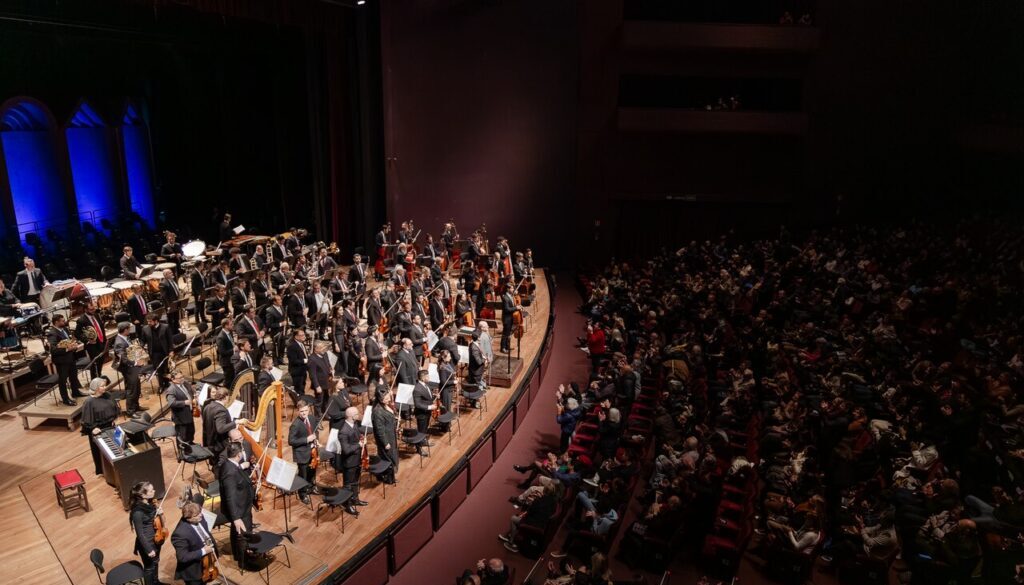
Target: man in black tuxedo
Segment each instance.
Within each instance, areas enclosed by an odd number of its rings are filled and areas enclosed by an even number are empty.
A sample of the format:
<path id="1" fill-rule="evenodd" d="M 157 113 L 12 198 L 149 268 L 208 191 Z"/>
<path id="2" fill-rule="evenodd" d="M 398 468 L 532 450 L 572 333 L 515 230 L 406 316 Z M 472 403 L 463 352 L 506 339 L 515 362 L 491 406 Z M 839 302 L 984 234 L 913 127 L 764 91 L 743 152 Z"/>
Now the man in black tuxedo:
<path id="1" fill-rule="evenodd" d="M 474 384 L 478 384 L 483 377 L 486 360 L 480 346 L 479 337 L 479 331 L 474 331 L 472 335 L 472 340 L 469 347 L 469 360 L 467 378 L 467 383 Z"/>
<path id="2" fill-rule="evenodd" d="M 142 329 L 140 338 L 150 357 L 150 364 L 157 368 L 157 374 L 161 390 L 167 386 L 168 363 L 166 359 L 170 354 L 173 347 L 172 335 L 168 325 L 160 323 L 159 316 L 155 313 L 149 313 L 146 317 L 147 325 Z"/>
<path id="3" fill-rule="evenodd" d="M 356 290 L 356 293 L 362 292 L 366 286 L 366 279 L 365 268 L 362 263 L 361 255 L 355 254 L 353 257 L 353 264 L 348 273 L 348 281 L 353 284 Z"/>
<path id="4" fill-rule="evenodd" d="M 315 397 L 319 401 L 321 413 L 325 410 L 330 396 L 330 379 L 332 370 L 327 356 L 328 342 L 322 341 L 316 341 L 314 344 L 314 354 L 308 357 L 307 366 L 310 383 Z"/>
<path id="5" fill-rule="evenodd" d="M 255 299 L 256 309 L 260 315 L 266 308 L 270 302 L 273 291 L 264 271 L 260 270 L 257 277 L 253 280 L 251 284 L 252 291 Z"/>
<path id="6" fill-rule="evenodd" d="M 286 321 L 286 316 L 283 304 L 283 298 L 279 295 L 272 296 L 272 304 L 267 309 L 264 314 L 268 333 L 271 337 L 272 341 L 272 354 L 276 365 L 282 363 L 284 350 L 286 339 L 284 333 L 284 329 Z"/>
<path id="7" fill-rule="evenodd" d="M 500 350 L 507 353 L 511 351 L 511 337 L 513 326 L 513 313 L 518 309 L 511 289 L 511 285 L 508 285 L 502 297 L 502 332 L 500 346 Z"/>
<path id="8" fill-rule="evenodd" d="M 231 215 L 226 213 L 223 217 L 223 221 L 219 224 L 218 233 L 219 241 L 222 243 L 232 239 L 234 233 L 231 227 Z"/>
<path id="9" fill-rule="evenodd" d="M 203 585 L 202 575 L 203 571 L 202 564 L 203 557 L 215 552 L 212 535 L 203 515 L 201 506 L 193 502 L 188 502 L 182 508 L 182 517 L 171 536 L 171 541 L 175 550 L 176 560 L 176 566 L 174 578 L 181 580 L 187 585 Z"/>
<path id="10" fill-rule="evenodd" d="M 366 312 L 367 324 L 370 326 L 376 327 L 380 325 L 384 314 L 384 309 L 381 303 L 379 289 L 373 289 L 370 294 L 370 297 L 366 307 Z"/>
<path id="11" fill-rule="evenodd" d="M 306 336 L 304 330 L 300 329 L 295 329 L 292 333 L 292 339 L 287 343 L 286 355 L 288 362 L 288 368 L 289 374 L 292 379 L 295 392 L 299 394 L 305 394 L 306 388 L 307 365 L 309 360 L 309 356 L 304 344 Z"/>
<path id="12" fill-rule="evenodd" d="M 413 399 L 414 413 L 416 421 L 417 431 L 421 433 L 427 434 L 432 413 L 436 408 L 431 390 L 427 384 L 428 376 L 427 370 L 419 370 L 417 377 L 417 381 L 412 394 Z M 425 452 L 420 454 L 424 456 L 428 456 Z M 418 444 L 416 449 L 421 450 Z"/>
<path id="13" fill-rule="evenodd" d="M 381 371 L 383 366 L 383 360 L 388 359 L 384 352 L 381 342 L 382 336 L 375 327 L 370 327 L 368 331 L 363 350 L 367 360 L 367 368 L 369 381 L 375 382 L 379 380 Z"/>
<path id="14" fill-rule="evenodd" d="M 88 356 L 92 364 L 89 370 L 91 379 L 100 377 L 102 373 L 103 359 L 97 357 L 105 353 L 107 341 L 105 330 L 96 313 L 97 307 L 95 301 L 91 301 L 86 305 L 85 312 L 76 321 L 75 337 L 84 344 Z M 91 328 L 96 334 L 94 342 L 88 342 L 85 331 Z"/>
<path id="15" fill-rule="evenodd" d="M 232 359 L 236 349 L 236 344 L 233 338 L 234 323 L 232 318 L 227 317 L 221 320 L 221 330 L 218 334 L 216 340 L 216 350 L 218 361 L 224 375 L 224 386 L 230 386 L 235 376 L 235 371 Z"/>
<path id="16" fill-rule="evenodd" d="M 359 498 L 359 480 L 361 469 L 361 457 L 365 442 L 365 435 L 360 433 L 356 423 L 359 412 L 356 407 L 348 407 L 344 414 L 344 420 L 338 431 L 338 440 L 341 448 L 336 457 L 336 467 L 341 469 L 343 476 L 343 487 L 352 491 L 352 497 L 345 505 L 345 511 L 358 517 L 358 513 L 354 505 L 364 506 L 368 503 Z"/>
<path id="17" fill-rule="evenodd" d="M 237 247 L 232 247 L 229 251 L 229 267 L 232 273 L 237 274 L 246 272 L 249 268 L 246 264 L 245 259 L 241 253 L 241 249 Z"/>
<path id="18" fill-rule="evenodd" d="M 264 337 L 264 325 L 256 314 L 256 309 L 250 306 L 241 317 L 236 318 L 235 329 L 237 339 L 249 340 L 252 350 L 252 357 L 254 365 L 257 365 L 262 355 L 262 349 Z"/>
<path id="19" fill-rule="evenodd" d="M 445 304 L 442 295 L 441 289 L 437 289 L 434 293 L 430 303 L 429 319 L 432 327 L 435 331 L 438 331 L 445 321 Z"/>
<path id="20" fill-rule="evenodd" d="M 232 357 L 232 364 L 235 376 L 247 370 L 258 368 L 258 363 L 253 357 L 251 344 L 248 339 L 241 339 L 236 345 L 236 352 Z"/>
<path id="21" fill-rule="evenodd" d="M 202 408 L 203 446 L 210 450 L 214 455 L 214 460 L 220 460 L 222 454 L 228 448 L 230 431 L 247 422 L 244 418 L 233 420 L 224 403 L 230 396 L 230 390 L 220 387 L 211 387 L 210 397 Z"/>
<path id="22" fill-rule="evenodd" d="M 232 315 L 237 318 L 243 314 L 248 303 L 248 295 L 244 288 L 244 282 L 240 279 L 236 279 L 230 291 L 230 299 L 232 310 Z"/>
<path id="23" fill-rule="evenodd" d="M 160 296 L 166 308 L 167 321 L 173 335 L 180 332 L 180 315 L 178 310 L 173 306 L 180 298 L 180 291 L 176 279 L 172 270 L 168 269 L 163 271 L 163 279 L 160 284 Z"/>
<path id="24" fill-rule="evenodd" d="M 432 351 L 432 354 L 437 354 L 442 350 L 446 350 L 450 355 L 453 364 L 457 364 L 460 358 L 457 340 L 456 342 L 457 330 L 456 324 L 451 324 L 440 333 L 440 338 Z"/>
<path id="25" fill-rule="evenodd" d="M 252 531 L 252 509 L 254 497 L 254 488 L 248 472 L 240 467 L 241 445 L 234 443 L 229 443 L 226 450 L 227 459 L 219 467 L 218 478 L 220 482 L 221 504 L 221 511 L 230 524 L 230 539 L 233 556 L 240 566 L 246 566 L 244 535 Z"/>
<path id="26" fill-rule="evenodd" d="M 422 326 L 422 322 L 419 316 L 414 316 L 409 337 L 412 344 L 414 354 L 418 366 L 424 364 L 424 348 L 426 341 L 426 335 Z"/>
<path id="27" fill-rule="evenodd" d="M 118 370 L 124 379 L 125 387 L 125 408 L 129 417 L 134 415 L 136 411 L 146 408 L 139 405 L 139 398 L 141 394 L 140 365 L 129 359 L 127 353 L 130 343 L 128 338 L 132 325 L 127 322 L 118 323 L 118 333 L 113 343 L 113 350 L 118 363 Z"/>
<path id="28" fill-rule="evenodd" d="M 236 427 L 228 432 L 228 445 L 237 444 L 243 449 L 239 456 L 239 467 L 247 473 L 251 473 L 252 469 L 257 463 L 257 458 L 255 457 L 252 445 L 243 438 L 242 431 Z M 217 463 L 218 467 L 228 458 L 225 451 Z"/>
<path id="29" fill-rule="evenodd" d="M 260 369 L 256 377 L 256 384 L 257 396 L 261 397 L 263 393 L 275 380 L 272 370 L 273 366 L 273 358 L 265 355 L 260 359 Z"/>
<path id="30" fill-rule="evenodd" d="M 144 298 L 141 285 L 136 285 L 132 287 L 133 294 L 125 304 L 132 323 L 139 329 L 144 325 L 146 316 L 150 311 Z"/>
<path id="31" fill-rule="evenodd" d="M 43 288 L 48 282 L 46 278 L 40 269 L 36 268 L 34 260 L 26 256 L 23 260 L 25 269 L 17 273 L 13 287 L 13 292 L 16 297 L 24 302 L 33 302 L 38 303 Z"/>
<path id="32" fill-rule="evenodd" d="M 52 361 L 57 371 L 60 395 L 63 403 L 67 406 L 76 406 L 76 402 L 71 397 L 85 397 L 86 395 L 80 392 L 80 384 L 76 374 L 75 353 L 85 347 L 78 341 L 73 339 L 66 327 L 66 318 L 60 314 L 54 314 L 52 321 L 52 326 L 48 329 L 46 337 Z M 69 340 L 74 343 L 69 347 L 61 347 L 62 343 L 68 346 Z M 71 395 L 69 395 L 68 388 L 70 380 Z"/>
<path id="33" fill-rule="evenodd" d="M 206 300 L 207 296 L 206 291 L 208 284 L 207 278 L 205 274 L 206 269 L 204 263 L 200 262 L 196 262 L 195 267 L 190 276 L 191 291 L 194 299 L 194 307 L 197 323 L 205 322 L 206 318 Z"/>
<path id="34" fill-rule="evenodd" d="M 211 323 L 215 326 L 221 322 L 225 318 L 229 316 L 229 307 L 226 292 L 226 288 L 222 285 L 215 285 L 213 295 L 207 302 L 206 313 L 211 317 Z"/>
<path id="35" fill-rule="evenodd" d="M 309 493 L 317 493 L 315 482 L 316 470 L 310 466 L 311 460 L 311 446 L 315 445 L 317 440 L 315 421 L 310 418 L 310 406 L 308 402 L 302 401 L 299 406 L 297 416 L 293 421 L 289 429 L 288 442 L 291 447 L 294 461 L 298 466 L 298 476 L 309 482 L 310 486 L 299 492 L 300 501 L 309 506 Z"/>
<path id="36" fill-rule="evenodd" d="M 208 280 L 210 281 L 211 285 L 220 285 L 226 288 L 229 286 L 229 280 L 228 276 L 229 272 L 229 267 L 227 261 L 221 261 L 210 271 Z"/>
<path id="37" fill-rule="evenodd" d="M 195 420 L 193 416 L 193 407 L 197 405 L 197 397 L 191 385 L 186 382 L 184 374 L 179 369 L 170 373 L 170 383 L 166 391 L 166 397 L 171 413 L 171 419 L 174 424 L 177 439 L 185 443 L 193 443 L 195 435 Z"/>
<path id="38" fill-rule="evenodd" d="M 295 285 L 295 293 L 289 296 L 287 303 L 287 312 L 289 320 L 292 326 L 296 328 L 302 328 L 306 327 L 308 306 L 305 295 L 305 287 L 300 283 Z"/>
<path id="39" fill-rule="evenodd" d="M 402 347 L 397 353 L 395 359 L 395 366 L 397 379 L 397 383 L 415 385 L 419 365 L 414 353 L 412 342 L 408 337 L 401 340 Z"/>
<path id="40" fill-rule="evenodd" d="M 129 246 L 125 246 L 123 249 L 123 255 L 120 259 L 120 266 L 122 270 L 122 277 L 129 280 L 138 279 L 143 267 L 133 255 L 133 249 Z"/>

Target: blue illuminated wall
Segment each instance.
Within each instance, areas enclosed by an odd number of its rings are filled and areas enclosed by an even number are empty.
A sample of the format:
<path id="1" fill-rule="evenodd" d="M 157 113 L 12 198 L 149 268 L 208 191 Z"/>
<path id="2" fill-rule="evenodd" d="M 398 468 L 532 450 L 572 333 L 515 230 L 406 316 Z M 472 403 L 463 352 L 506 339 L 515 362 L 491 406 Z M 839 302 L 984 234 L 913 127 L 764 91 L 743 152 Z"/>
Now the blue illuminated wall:
<path id="1" fill-rule="evenodd" d="M 0 132 L 15 216 L 20 235 L 38 229 L 32 222 L 45 223 L 65 216 L 67 206 L 62 178 L 48 115 L 39 105 L 26 101 L 13 105 L 4 111 L 0 120 Z"/>
<path id="2" fill-rule="evenodd" d="M 148 130 L 134 106 L 129 105 L 126 111 L 121 129 L 125 167 L 131 206 L 152 228 L 155 218 L 153 199 L 154 195 L 152 162 Z"/>
<path id="3" fill-rule="evenodd" d="M 84 221 L 95 218 L 116 216 L 118 209 L 118 185 L 112 138 L 104 123 L 88 103 L 83 102 L 72 118 L 65 132 L 66 140 L 79 216 Z"/>

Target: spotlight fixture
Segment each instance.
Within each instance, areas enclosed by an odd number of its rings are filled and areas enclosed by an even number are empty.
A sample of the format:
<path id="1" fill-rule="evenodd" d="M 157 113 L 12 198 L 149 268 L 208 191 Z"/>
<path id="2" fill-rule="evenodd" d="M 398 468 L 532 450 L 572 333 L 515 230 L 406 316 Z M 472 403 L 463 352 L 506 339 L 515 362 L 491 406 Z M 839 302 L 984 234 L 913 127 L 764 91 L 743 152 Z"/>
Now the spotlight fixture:
<path id="1" fill-rule="evenodd" d="M 366 0 L 357 0 L 357 5 L 364 5 L 366 4 Z"/>

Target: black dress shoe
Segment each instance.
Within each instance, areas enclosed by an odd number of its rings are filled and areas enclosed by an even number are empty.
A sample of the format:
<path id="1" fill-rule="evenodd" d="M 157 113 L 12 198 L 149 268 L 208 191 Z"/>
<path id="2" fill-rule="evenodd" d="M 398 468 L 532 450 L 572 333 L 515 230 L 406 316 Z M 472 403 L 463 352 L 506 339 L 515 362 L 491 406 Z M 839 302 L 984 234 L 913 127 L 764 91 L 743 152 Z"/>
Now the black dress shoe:
<path id="1" fill-rule="evenodd" d="M 305 505 L 310 505 L 311 503 L 309 496 L 304 494 L 299 497 L 300 501 Z"/>
<path id="2" fill-rule="evenodd" d="M 62 399 L 62 403 L 66 406 L 73 407 L 77 406 L 77 404 L 74 400 L 68 399 Z"/>
<path id="3" fill-rule="evenodd" d="M 81 391 L 76 391 L 72 393 L 72 397 L 75 398 L 86 398 L 90 395 L 80 392 Z"/>
<path id="4" fill-rule="evenodd" d="M 351 505 L 347 505 L 349 506 L 345 506 L 344 511 L 354 516 L 359 516 L 359 512 Z"/>
<path id="5" fill-rule="evenodd" d="M 514 470 L 520 473 L 525 473 L 527 470 L 527 468 L 523 466 L 516 464 L 513 465 Z"/>
<path id="6" fill-rule="evenodd" d="M 352 502 L 355 506 L 368 506 L 368 502 L 364 501 L 360 499 L 357 499 Z"/>
<path id="7" fill-rule="evenodd" d="M 321 495 L 321 492 L 317 486 L 313 486 L 310 491 L 309 493 L 313 494 L 314 495 Z"/>

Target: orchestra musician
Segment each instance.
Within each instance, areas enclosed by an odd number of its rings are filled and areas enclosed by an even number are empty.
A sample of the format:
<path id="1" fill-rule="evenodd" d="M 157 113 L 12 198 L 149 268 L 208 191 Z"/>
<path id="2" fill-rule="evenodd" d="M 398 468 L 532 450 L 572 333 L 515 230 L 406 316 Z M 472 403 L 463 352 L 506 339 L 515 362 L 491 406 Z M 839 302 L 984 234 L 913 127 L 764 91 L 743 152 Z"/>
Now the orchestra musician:
<path id="1" fill-rule="evenodd" d="M 445 304 L 443 298 L 443 292 L 439 287 L 434 293 L 430 305 L 430 309 L 429 318 L 432 329 L 437 331 L 446 320 L 446 313 Z"/>
<path id="2" fill-rule="evenodd" d="M 154 486 L 150 482 L 140 481 L 132 486 L 129 498 L 129 514 L 130 524 L 135 534 L 134 552 L 139 555 L 142 561 L 143 572 L 146 585 L 162 585 L 158 578 L 160 551 L 163 540 L 159 543 L 155 542 L 156 534 L 154 525 L 155 519 L 162 511 L 156 501 L 156 494 Z"/>
<path id="3" fill-rule="evenodd" d="M 393 319 L 398 311 L 398 295 L 396 291 L 394 283 L 390 281 L 385 281 L 383 288 L 383 292 L 380 293 L 380 304 L 385 310 L 385 315 L 389 320 Z"/>
<path id="4" fill-rule="evenodd" d="M 471 327 L 474 321 L 475 317 L 471 300 L 465 293 L 460 293 L 456 296 L 455 309 L 455 316 L 458 320 L 460 324 L 464 324 Z"/>
<path id="5" fill-rule="evenodd" d="M 256 309 L 251 306 L 246 306 L 243 315 L 235 320 L 235 334 L 238 339 L 249 341 L 254 364 L 259 361 L 261 357 L 264 340 L 264 327 L 260 319 L 256 314 Z"/>
<path id="6" fill-rule="evenodd" d="M 332 302 L 330 296 L 324 292 L 320 281 L 313 281 L 310 285 L 310 291 L 306 294 L 305 298 L 308 314 L 308 319 L 314 323 L 317 331 L 321 330 L 329 312 Z"/>
<path id="7" fill-rule="evenodd" d="M 285 312 L 283 305 L 283 298 L 279 295 L 272 296 L 272 303 L 265 313 L 266 324 L 267 330 L 273 341 L 273 356 L 276 364 L 280 364 L 282 360 L 282 355 L 285 344 L 284 331 L 284 327 L 286 319 Z"/>
<path id="8" fill-rule="evenodd" d="M 353 264 L 348 273 L 348 280 L 354 287 L 357 294 L 365 291 L 367 285 L 366 280 L 365 268 L 362 262 L 362 258 L 360 254 L 353 254 Z"/>
<path id="9" fill-rule="evenodd" d="M 401 341 L 401 348 L 396 354 L 394 361 L 395 363 L 397 383 L 413 385 L 416 380 L 416 374 L 419 369 L 419 363 L 414 353 L 412 340 L 404 337 Z"/>
<path id="10" fill-rule="evenodd" d="M 58 375 L 59 390 L 62 402 L 67 406 L 76 406 L 77 402 L 71 398 L 87 397 L 88 396 L 80 391 L 81 387 L 76 372 L 76 352 L 84 349 L 84 345 L 73 339 L 66 327 L 66 319 L 63 314 L 57 313 L 52 318 L 52 325 L 47 332 L 46 338 L 51 358 Z M 72 340 L 74 344 L 71 348 L 60 346 L 68 340 Z M 70 396 L 68 389 L 70 381 Z"/>
<path id="11" fill-rule="evenodd" d="M 229 285 L 229 280 L 228 276 L 229 272 L 229 267 L 228 262 L 223 260 L 213 266 L 215 267 L 210 270 L 209 277 L 211 284 L 224 286 L 226 289 Z"/>
<path id="12" fill-rule="evenodd" d="M 283 261 L 291 255 L 286 246 L 284 238 L 276 237 L 271 245 L 273 249 L 274 257 L 281 261 Z"/>
<path id="13" fill-rule="evenodd" d="M 359 412 L 357 408 L 350 406 L 344 410 L 344 420 L 338 430 L 338 438 L 341 449 L 335 458 L 335 468 L 341 470 L 343 477 L 343 486 L 352 492 L 352 496 L 345 504 L 345 512 L 358 517 L 358 512 L 354 506 L 365 506 L 369 504 L 359 498 L 359 481 L 361 469 L 361 457 L 366 441 L 365 435 L 359 432 L 356 423 Z"/>
<path id="14" fill-rule="evenodd" d="M 249 300 L 248 295 L 244 287 L 246 283 L 241 279 L 235 279 L 230 294 L 231 314 L 236 318 L 243 314 Z"/>
<path id="15" fill-rule="evenodd" d="M 211 317 L 211 322 L 215 325 L 221 322 L 223 319 L 228 317 L 228 301 L 226 295 L 226 286 L 217 283 L 214 287 L 213 297 L 208 300 L 206 312 Z"/>
<path id="16" fill-rule="evenodd" d="M 356 316 L 354 309 L 354 301 L 347 299 L 341 302 L 341 306 L 343 310 L 342 317 L 344 323 L 345 331 L 350 331 L 357 328 L 358 324 L 358 319 Z"/>
<path id="17" fill-rule="evenodd" d="M 160 297 L 166 309 L 167 321 L 173 334 L 180 332 L 180 313 L 175 304 L 180 300 L 180 290 L 173 270 L 169 269 L 165 269 L 162 274 L 163 278 L 160 284 Z"/>
<path id="18" fill-rule="evenodd" d="M 161 247 L 159 256 L 170 262 L 180 263 L 183 256 L 183 252 L 182 245 L 176 241 L 176 234 L 171 231 L 165 231 L 165 242 Z"/>
<path id="19" fill-rule="evenodd" d="M 113 424 L 120 412 L 108 393 L 109 381 L 104 378 L 97 378 L 91 380 L 90 385 L 93 395 L 84 402 L 81 419 L 82 423 L 81 430 L 82 434 L 88 437 L 91 452 L 94 465 L 95 474 L 99 476 L 103 474 L 101 453 L 92 436 L 98 435 L 103 431 L 113 428 Z"/>
<path id="20" fill-rule="evenodd" d="M 229 213 L 225 213 L 222 221 L 219 225 L 218 233 L 219 241 L 222 243 L 231 239 L 234 234 L 231 228 L 231 216 Z"/>
<path id="21" fill-rule="evenodd" d="M 250 286 L 255 300 L 255 307 L 258 314 L 262 316 L 270 302 L 273 291 L 267 278 L 266 271 L 259 269 L 256 278 L 253 279 Z"/>
<path id="22" fill-rule="evenodd" d="M 397 475 L 400 457 L 398 453 L 397 430 L 398 419 L 391 390 L 386 385 L 378 385 L 376 391 L 376 398 L 371 415 L 374 437 L 379 457 L 387 460 L 391 463 L 391 467 L 381 480 L 387 484 L 395 484 Z"/>
<path id="23" fill-rule="evenodd" d="M 13 292 L 16 297 L 26 302 L 38 303 L 43 287 L 50 283 L 40 269 L 36 268 L 34 260 L 27 256 L 23 258 L 24 270 L 18 272 L 15 279 L 13 287 Z"/>
<path id="24" fill-rule="evenodd" d="M 206 319 L 206 290 L 208 286 L 207 278 L 205 274 L 206 270 L 205 264 L 201 261 L 197 261 L 190 275 L 191 290 L 194 301 L 196 319 L 197 323 L 205 323 Z"/>
<path id="25" fill-rule="evenodd" d="M 257 396 L 262 396 L 263 392 L 276 380 L 272 372 L 274 364 L 273 358 L 270 356 L 263 356 L 260 361 L 260 369 L 256 378 L 256 388 Z"/>
<path id="26" fill-rule="evenodd" d="M 298 408 L 297 417 L 293 420 L 289 430 L 288 442 L 291 447 L 294 461 L 298 466 L 298 476 L 307 481 L 309 486 L 299 491 L 299 498 L 304 504 L 309 505 L 309 493 L 318 494 L 319 491 L 315 484 L 316 474 L 316 469 L 311 466 L 311 447 L 317 444 L 317 436 L 314 422 L 310 418 L 311 407 L 308 402 L 302 401 Z"/>
<path id="27" fill-rule="evenodd" d="M 445 412 L 451 412 L 452 408 L 452 396 L 457 387 L 456 369 L 453 363 L 453 354 L 443 349 L 438 352 L 438 372 L 439 384 L 438 389 L 443 407 Z"/>
<path id="28" fill-rule="evenodd" d="M 123 255 L 120 260 L 120 266 L 122 270 L 122 277 L 130 280 L 137 279 L 140 275 L 143 269 L 142 265 L 133 257 L 133 249 L 130 245 L 123 248 Z"/>
<path id="29" fill-rule="evenodd" d="M 484 358 L 485 367 L 490 365 L 494 361 L 493 342 L 490 332 L 488 321 L 482 320 L 478 322 L 479 340 L 479 346 Z M 483 378 L 477 383 L 485 390 L 487 386 Z"/>
<path id="30" fill-rule="evenodd" d="M 341 429 L 345 420 L 346 410 L 352 405 L 350 395 L 343 379 L 339 379 L 334 382 L 334 390 L 329 399 L 326 411 L 326 415 L 331 429 Z M 340 470 L 339 466 L 335 465 L 336 470 Z"/>
<path id="31" fill-rule="evenodd" d="M 155 365 L 161 391 L 167 386 L 168 363 L 166 358 L 170 355 L 173 348 L 172 334 L 168 325 L 161 323 L 158 314 L 154 312 L 146 316 L 147 325 L 142 328 L 140 338 L 150 357 L 150 363 Z"/>
<path id="32" fill-rule="evenodd" d="M 126 303 L 126 308 L 132 322 L 137 328 L 141 327 L 145 320 L 145 316 L 149 313 L 149 309 L 143 295 L 143 289 L 141 284 L 135 284 L 132 288 L 132 295 Z"/>
<path id="33" fill-rule="evenodd" d="M 370 293 L 370 297 L 367 303 L 366 312 L 367 323 L 369 326 L 378 327 L 382 320 L 384 314 L 384 310 L 381 305 L 380 294 L 379 289 L 373 289 Z"/>
<path id="34" fill-rule="evenodd" d="M 91 300 L 85 304 L 85 312 L 77 319 L 76 324 L 75 336 L 84 346 L 91 363 L 90 368 L 90 379 L 101 377 L 104 358 L 97 357 L 105 353 L 107 340 L 104 328 L 96 316 L 97 305 L 95 301 Z M 96 334 L 94 341 L 89 342 L 85 332 L 87 328 L 92 328 Z"/>
<path id="35" fill-rule="evenodd" d="M 337 263 L 328 253 L 327 248 L 319 248 L 317 263 L 318 274 L 324 275 L 329 271 L 337 268 Z"/>
<path id="36" fill-rule="evenodd" d="M 514 279 L 518 282 L 524 279 L 528 275 L 532 273 L 527 271 L 527 265 L 526 265 L 524 253 L 516 251 L 515 256 L 515 262 L 513 265 L 513 269 Z"/>
<path id="37" fill-rule="evenodd" d="M 417 371 L 416 380 L 417 380 L 412 393 L 417 432 L 427 435 L 432 412 L 436 407 L 432 393 L 427 383 L 428 379 L 428 371 L 425 369 Z M 419 454 L 425 457 L 429 456 L 428 453 L 423 452 L 421 444 L 417 444 L 417 450 Z"/>
<path id="38" fill-rule="evenodd" d="M 222 454 L 228 446 L 230 431 L 246 423 L 248 419 L 240 418 L 232 421 L 231 415 L 224 403 L 231 397 L 230 389 L 216 386 L 211 386 L 209 399 L 202 407 L 203 446 L 210 450 L 214 456 L 214 460 L 220 460 Z"/>
<path id="39" fill-rule="evenodd" d="M 224 386 L 230 386 L 236 374 L 232 360 L 236 349 L 236 344 L 233 333 L 234 327 L 234 320 L 230 317 L 225 317 L 221 322 L 221 329 L 216 338 L 216 355 L 224 376 Z"/>
<path id="40" fill-rule="evenodd" d="M 252 531 L 252 511 L 255 494 L 249 471 L 240 468 L 242 448 L 238 443 L 229 443 L 226 448 L 226 459 L 218 469 L 221 493 L 221 512 L 231 525 L 230 538 L 232 554 L 240 566 L 248 570 L 254 565 L 245 558 L 244 536 Z"/>
<path id="41" fill-rule="evenodd" d="M 307 301 L 305 295 L 305 286 L 301 283 L 296 283 L 294 287 L 295 291 L 294 294 L 290 295 L 287 302 L 287 313 L 291 326 L 297 328 L 305 328 L 307 321 Z"/>
<path id="42" fill-rule="evenodd" d="M 486 363 L 480 341 L 480 332 L 475 330 L 472 335 L 472 340 L 469 346 L 469 361 L 467 373 L 467 383 L 477 385 L 482 384 L 484 370 Z"/>
<path id="43" fill-rule="evenodd" d="M 242 339 L 237 342 L 236 352 L 232 357 L 232 363 L 234 371 L 236 375 L 248 370 L 253 369 L 257 363 L 253 355 L 251 343 L 248 339 Z"/>
<path id="44" fill-rule="evenodd" d="M 456 324 L 451 324 L 438 333 L 440 337 L 432 353 L 439 354 L 443 351 L 447 351 L 450 355 L 452 361 L 455 362 L 459 359 L 459 355 L 457 339 L 458 328 Z"/>
<path id="45" fill-rule="evenodd" d="M 11 290 L 7 289 L 2 279 L 0 279 L 0 315 L 10 317 L 16 314 L 15 306 L 20 303 L 19 299 L 15 296 Z"/>
<path id="46" fill-rule="evenodd" d="M 412 322 L 411 303 L 406 297 L 400 301 L 401 309 L 393 318 L 393 324 L 390 330 L 392 339 L 397 341 L 405 337 L 411 337 L 412 329 Z"/>
<path id="47" fill-rule="evenodd" d="M 379 380 L 385 357 L 385 351 L 383 346 L 382 335 L 375 327 L 368 328 L 368 334 L 363 348 L 363 352 L 367 360 L 368 380 L 375 382 Z"/>
<path id="48" fill-rule="evenodd" d="M 239 465 L 240 469 L 250 473 L 256 458 L 251 444 L 244 440 L 242 433 L 238 428 L 228 431 L 228 446 L 235 444 L 241 446 L 241 452 L 239 455 Z M 221 454 L 222 459 L 217 462 L 217 468 L 227 459 L 227 451 Z"/>
<path id="49" fill-rule="evenodd" d="M 334 369 L 335 376 L 339 377 L 348 375 L 348 345 L 347 334 L 348 330 L 344 314 L 345 310 L 343 303 L 334 307 L 331 319 L 330 337 L 337 360 Z"/>
<path id="50" fill-rule="evenodd" d="M 118 324 L 118 333 L 113 343 L 113 350 L 119 365 L 118 370 L 124 379 L 125 389 L 126 413 L 130 417 L 140 410 L 146 410 L 145 406 L 140 406 L 139 401 L 141 393 L 140 366 L 128 358 L 127 354 L 130 344 L 128 336 L 132 329 L 132 323 L 122 322 Z"/>
<path id="51" fill-rule="evenodd" d="M 255 262 L 257 269 L 263 269 L 269 262 L 266 254 L 263 245 L 258 244 L 255 248 L 252 258 Z"/>
<path id="52" fill-rule="evenodd" d="M 346 280 L 341 278 L 340 271 L 335 270 L 331 278 L 328 282 L 328 289 L 335 299 L 343 299 L 349 297 L 351 293 L 351 284 Z"/>
<path id="53" fill-rule="evenodd" d="M 314 393 L 314 397 L 319 400 L 320 412 L 324 412 L 330 397 L 332 370 L 327 354 L 329 343 L 325 341 L 316 341 L 313 346 L 314 352 L 308 359 L 307 366 L 310 383 Z"/>
<path id="54" fill-rule="evenodd" d="M 279 294 L 284 294 L 284 290 L 291 279 L 290 270 L 290 266 L 288 262 L 281 262 L 277 270 L 272 271 L 270 277 L 270 282 L 274 290 Z"/>
<path id="55" fill-rule="evenodd" d="M 171 536 L 171 541 L 175 550 L 176 564 L 174 578 L 182 580 L 185 585 L 203 585 L 203 557 L 214 553 L 215 549 L 212 536 L 203 514 L 203 508 L 195 502 L 188 502 L 181 509 L 182 517 Z"/>
<path id="56" fill-rule="evenodd" d="M 287 346 L 286 355 L 288 362 L 288 368 L 289 374 L 293 382 L 294 391 L 301 395 L 306 393 L 306 387 L 307 365 L 309 358 L 305 345 L 306 336 L 304 329 L 296 329 L 292 331 L 292 337 Z"/>
<path id="57" fill-rule="evenodd" d="M 245 273 L 248 269 L 245 259 L 241 253 L 241 249 L 237 247 L 232 247 L 229 251 L 229 255 L 228 266 L 231 272 L 235 274 Z"/>
<path id="58" fill-rule="evenodd" d="M 198 406 L 198 398 L 180 370 L 174 370 L 170 375 L 170 383 L 165 392 L 166 399 L 171 412 L 171 417 L 178 440 L 190 444 L 194 442 L 195 432 L 195 420 L 193 414 L 193 409 Z"/>
<path id="59" fill-rule="evenodd" d="M 512 288 L 513 284 L 507 281 L 507 284 L 502 299 L 502 332 L 500 346 L 500 350 L 510 354 L 511 351 L 511 339 L 513 327 L 513 313 L 523 308 L 516 304 Z"/>
<path id="60" fill-rule="evenodd" d="M 418 315 L 414 315 L 412 321 L 412 325 L 409 336 L 417 364 L 421 366 L 424 362 L 424 357 L 425 353 L 424 349 L 426 342 L 426 335 L 422 323 L 422 318 Z"/>

